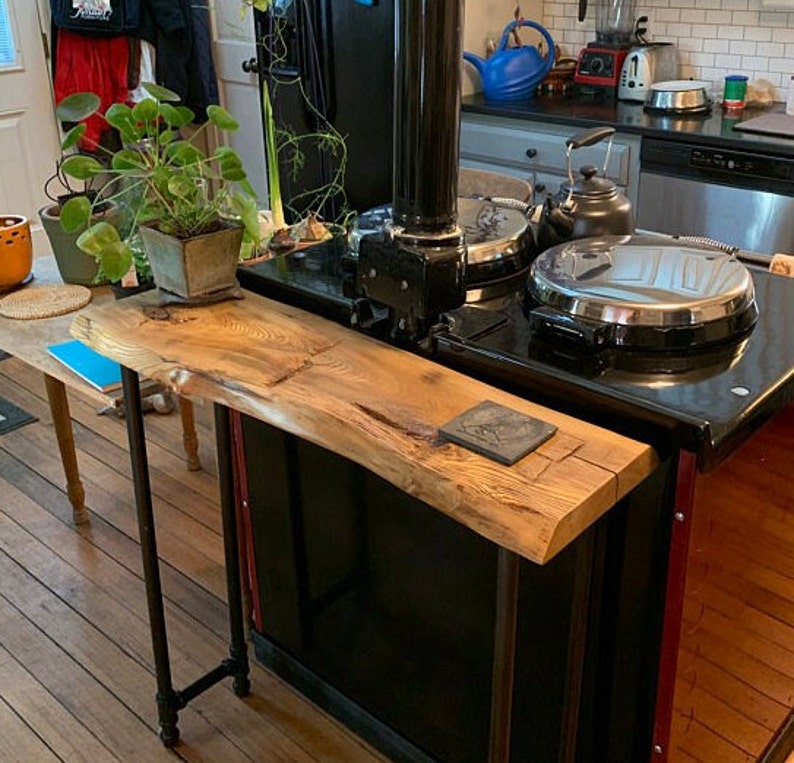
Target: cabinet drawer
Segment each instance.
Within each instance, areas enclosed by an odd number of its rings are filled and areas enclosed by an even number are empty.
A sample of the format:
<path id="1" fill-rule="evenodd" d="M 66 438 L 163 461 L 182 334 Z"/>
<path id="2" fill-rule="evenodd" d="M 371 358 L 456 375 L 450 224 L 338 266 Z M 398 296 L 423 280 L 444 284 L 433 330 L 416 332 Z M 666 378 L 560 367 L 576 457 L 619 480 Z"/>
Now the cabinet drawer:
<path id="1" fill-rule="evenodd" d="M 525 171 L 567 175 L 565 141 L 584 129 L 573 127 L 548 127 L 514 120 L 492 119 L 482 116 L 465 115 L 461 122 L 460 149 L 462 158 Z M 629 185 L 629 171 L 631 156 L 631 146 L 614 139 L 607 169 L 607 176 L 618 184 L 624 186 Z M 605 160 L 608 142 L 603 142 L 593 146 L 577 149 L 572 155 L 574 173 L 578 173 L 578 168 L 590 164 L 601 169 Z"/>

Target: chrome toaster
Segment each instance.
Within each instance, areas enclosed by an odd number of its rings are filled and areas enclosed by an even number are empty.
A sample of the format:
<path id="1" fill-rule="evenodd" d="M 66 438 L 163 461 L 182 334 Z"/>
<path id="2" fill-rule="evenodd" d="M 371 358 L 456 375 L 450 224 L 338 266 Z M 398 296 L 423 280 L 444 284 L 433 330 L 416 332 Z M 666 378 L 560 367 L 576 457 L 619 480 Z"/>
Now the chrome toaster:
<path id="1" fill-rule="evenodd" d="M 623 63 L 618 83 L 618 90 L 617 97 L 621 100 L 637 101 L 644 102 L 648 91 L 652 84 L 657 82 L 678 79 L 679 73 L 678 48 L 672 43 L 650 43 L 630 49 Z"/>

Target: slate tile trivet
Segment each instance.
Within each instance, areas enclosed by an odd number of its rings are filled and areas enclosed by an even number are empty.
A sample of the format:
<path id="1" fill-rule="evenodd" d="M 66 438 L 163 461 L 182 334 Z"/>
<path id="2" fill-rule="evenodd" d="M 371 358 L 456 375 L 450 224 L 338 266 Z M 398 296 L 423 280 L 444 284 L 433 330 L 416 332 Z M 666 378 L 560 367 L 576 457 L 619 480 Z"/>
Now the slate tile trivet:
<path id="1" fill-rule="evenodd" d="M 540 419 L 535 418 L 490 401 L 484 401 L 440 427 L 439 433 L 441 437 L 506 465 L 512 465 L 548 439 L 556 432 L 557 427 Z"/>

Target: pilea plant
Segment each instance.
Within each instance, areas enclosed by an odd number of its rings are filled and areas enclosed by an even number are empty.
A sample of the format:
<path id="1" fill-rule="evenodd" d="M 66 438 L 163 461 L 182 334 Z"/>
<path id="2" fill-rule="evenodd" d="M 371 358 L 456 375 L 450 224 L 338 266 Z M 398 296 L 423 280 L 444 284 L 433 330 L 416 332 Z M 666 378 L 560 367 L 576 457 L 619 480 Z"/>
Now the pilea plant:
<path id="1" fill-rule="evenodd" d="M 78 230 L 89 222 L 95 205 L 105 200 L 118 202 L 127 208 L 130 221 L 125 237 L 109 223 L 99 222 L 89 226 L 77 239 L 80 249 L 97 258 L 104 273 L 112 280 L 121 280 L 133 263 L 133 250 L 130 245 L 140 226 L 148 225 L 177 238 L 189 238 L 223 228 L 234 220 L 239 220 L 253 239 L 259 241 L 259 229 L 255 193 L 248 180 L 239 155 L 228 146 L 221 146 L 208 156 L 196 143 L 209 124 L 223 131 L 234 131 L 240 126 L 224 108 L 214 105 L 207 107 L 207 120 L 186 139 L 179 130 L 195 122 L 196 113 L 179 103 L 179 96 L 166 88 L 150 83 L 143 83 L 148 96 L 133 106 L 120 103 L 111 105 L 103 115 L 107 123 L 118 131 L 123 148 L 113 152 L 98 145 L 96 155 L 75 154 L 63 160 L 61 170 L 66 176 L 80 180 L 101 178 L 95 201 L 79 196 L 66 202 L 61 213 L 61 223 L 65 230 Z M 92 93 L 77 93 L 63 100 L 56 111 L 61 120 L 75 121 L 97 113 L 99 100 Z M 65 135 L 62 146 L 67 149 L 76 145 L 85 132 L 85 126 L 79 123 Z"/>

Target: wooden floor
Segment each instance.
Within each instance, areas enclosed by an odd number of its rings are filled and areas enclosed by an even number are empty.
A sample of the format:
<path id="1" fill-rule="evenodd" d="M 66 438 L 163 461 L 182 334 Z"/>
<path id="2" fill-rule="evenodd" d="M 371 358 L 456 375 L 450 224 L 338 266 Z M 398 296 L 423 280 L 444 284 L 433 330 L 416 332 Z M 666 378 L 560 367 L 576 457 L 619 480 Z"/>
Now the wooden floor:
<path id="1" fill-rule="evenodd" d="M 153 761 L 179 759 L 194 761 L 257 761 L 367 763 L 384 759 L 252 660 L 252 696 L 242 700 L 234 696 L 227 680 L 194 700 L 180 714 L 181 742 L 170 752 L 158 740 L 154 676 L 124 422 L 114 416 L 98 415 L 94 404 L 72 392 L 69 396 L 90 524 L 74 528 L 41 375 L 11 357 L 0 361 L 0 394 L 40 419 L 0 437 L 0 761 Z M 201 457 L 207 471 L 189 473 L 184 466 L 178 415 L 147 414 L 146 422 L 158 532 L 174 680 L 179 689 L 226 657 L 225 582 L 212 448 L 211 410 L 197 406 Z"/>
<path id="2" fill-rule="evenodd" d="M 794 706 L 794 455 L 794 405 L 789 406 L 715 471 L 698 477 L 687 573 L 683 630 L 677 674 L 670 761 L 734 763 L 757 761 Z"/>

